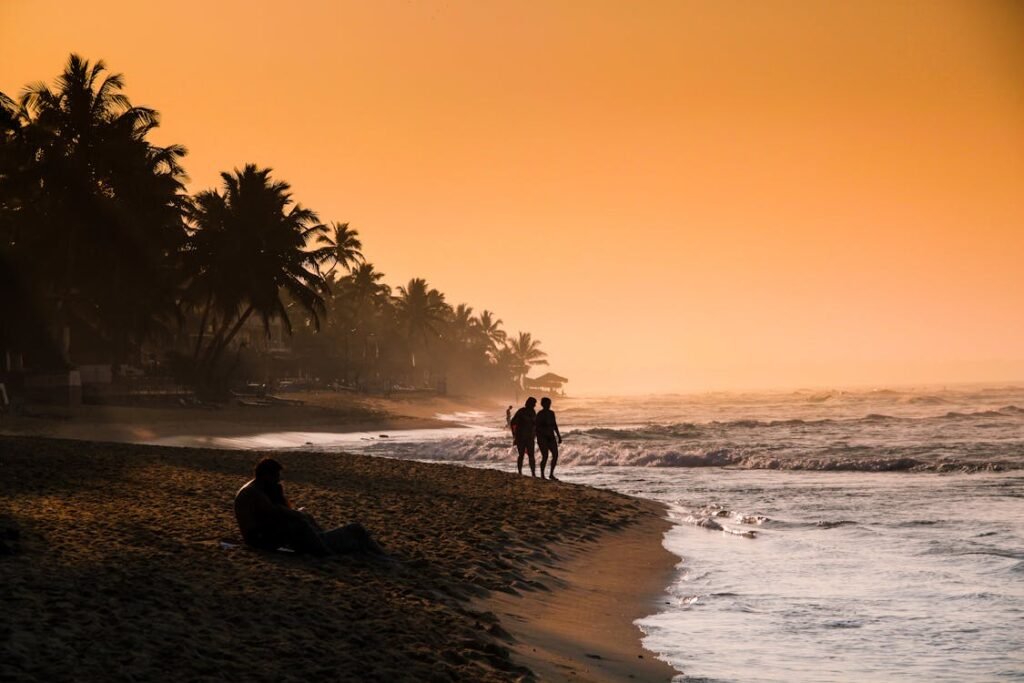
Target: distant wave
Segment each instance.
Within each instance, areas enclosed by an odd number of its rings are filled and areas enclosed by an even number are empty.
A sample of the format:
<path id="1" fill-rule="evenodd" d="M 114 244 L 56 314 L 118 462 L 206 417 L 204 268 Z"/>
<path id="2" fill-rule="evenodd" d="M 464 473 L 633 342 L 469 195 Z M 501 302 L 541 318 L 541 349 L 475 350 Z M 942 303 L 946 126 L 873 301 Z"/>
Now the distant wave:
<path id="1" fill-rule="evenodd" d="M 581 466 L 619 466 L 680 468 L 723 467 L 750 469 L 883 472 L 968 472 L 1024 469 L 1024 409 L 1012 404 L 996 409 L 962 410 L 915 417 L 887 414 L 885 406 L 874 405 L 860 417 L 818 417 L 814 414 L 782 419 L 737 419 L 705 422 L 685 421 L 624 426 L 612 422 L 606 426 L 591 415 L 589 426 L 562 432 L 565 437 L 559 462 Z M 463 462 L 510 462 L 515 460 L 508 439 L 495 430 L 463 436 L 442 435 L 425 441 L 380 443 L 368 446 L 368 451 L 395 457 Z M 635 419 L 636 412 L 628 413 L 632 407 L 625 403 L 622 410 L 608 410 L 608 416 L 620 416 L 626 420 Z M 934 396 L 916 396 L 929 404 Z"/>
<path id="2" fill-rule="evenodd" d="M 672 438 L 703 437 L 711 431 L 810 426 L 829 426 L 833 425 L 854 427 L 858 424 L 873 424 L 893 422 L 923 423 L 931 421 L 943 421 L 1014 417 L 1024 415 L 1024 409 L 1011 405 L 997 409 L 969 412 L 950 411 L 942 415 L 919 417 L 902 417 L 873 412 L 860 418 L 836 419 L 794 419 L 764 421 L 752 419 L 725 421 L 713 421 L 703 424 L 686 422 L 664 425 L 650 425 L 633 428 L 593 428 L 578 430 L 573 432 L 607 439 L 639 441 Z"/>
<path id="3" fill-rule="evenodd" d="M 850 420 L 850 422 L 867 422 L 871 423 L 895 421 L 907 418 L 900 418 L 883 414 L 878 414 L 872 413 L 858 420 Z"/>
<path id="4" fill-rule="evenodd" d="M 843 520 L 829 521 L 823 520 L 817 522 L 816 526 L 820 528 L 827 529 L 857 524 L 857 522 L 852 520 Z"/>
<path id="5" fill-rule="evenodd" d="M 949 401 L 941 397 L 930 395 L 916 395 L 903 398 L 901 402 L 913 405 L 936 405 L 947 404 Z"/>
<path id="6" fill-rule="evenodd" d="M 997 409 L 993 409 L 980 411 L 966 412 L 951 411 L 943 415 L 941 419 L 955 419 L 998 418 L 1024 415 L 1024 410 L 1014 405 L 1010 405 Z"/>
<path id="7" fill-rule="evenodd" d="M 993 457 L 954 458 L 929 456 L 929 448 L 888 449 L 884 452 L 861 446 L 829 446 L 808 452 L 786 451 L 770 447 L 752 448 L 704 446 L 681 443 L 658 443 L 642 439 L 607 439 L 607 430 L 600 430 L 603 438 L 582 438 L 576 433 L 562 445 L 559 463 L 584 466 L 685 467 L 729 467 L 747 469 L 884 472 L 911 472 L 915 471 L 956 472 L 1000 471 L 1024 468 L 1024 453 L 1010 448 Z M 394 457 L 461 462 L 511 462 L 515 457 L 507 439 L 487 436 L 476 436 L 408 444 L 381 444 L 377 446 L 383 453 Z"/>

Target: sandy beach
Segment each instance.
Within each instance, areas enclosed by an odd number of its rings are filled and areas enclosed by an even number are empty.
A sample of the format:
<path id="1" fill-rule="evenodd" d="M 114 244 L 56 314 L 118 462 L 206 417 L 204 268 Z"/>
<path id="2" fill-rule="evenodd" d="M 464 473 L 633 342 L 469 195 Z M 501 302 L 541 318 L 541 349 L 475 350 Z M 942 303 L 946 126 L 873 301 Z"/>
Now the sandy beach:
<path id="1" fill-rule="evenodd" d="M 340 392 L 320 391 L 285 394 L 281 403 L 270 405 L 242 405 L 238 403 L 202 406 L 152 405 L 79 405 L 72 410 L 33 405 L 24 416 L 0 415 L 0 434 L 138 443 L 185 435 L 197 437 L 233 437 L 275 430 L 334 432 L 384 431 L 452 426 L 452 422 L 435 419 L 435 415 L 480 408 L 480 402 L 441 397 L 380 398 Z M 496 407 L 486 404 L 499 417 L 501 412 Z"/>
<path id="2" fill-rule="evenodd" d="M 258 453 L 0 436 L 0 527 L 10 530 L 0 565 L 0 594 L 6 617 L 0 625 L 0 672 L 5 680 L 502 680 L 669 680 L 674 671 L 641 649 L 633 619 L 652 611 L 675 560 L 660 544 L 663 510 L 655 504 L 587 487 L 539 481 L 492 471 L 339 454 L 289 453 L 283 456 L 288 494 L 327 527 L 360 520 L 395 557 L 391 563 L 350 555 L 319 560 L 280 553 L 255 552 L 241 545 L 230 506 L 234 492 L 247 478 Z"/>

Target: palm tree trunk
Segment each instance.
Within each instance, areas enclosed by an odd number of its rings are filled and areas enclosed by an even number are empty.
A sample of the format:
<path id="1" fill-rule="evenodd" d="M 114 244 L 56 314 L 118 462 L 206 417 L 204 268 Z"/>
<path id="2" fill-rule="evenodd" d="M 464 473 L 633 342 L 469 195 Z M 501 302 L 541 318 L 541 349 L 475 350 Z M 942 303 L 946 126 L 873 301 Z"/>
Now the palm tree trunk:
<path id="1" fill-rule="evenodd" d="M 224 332 L 229 328 L 226 320 L 213 338 L 197 368 L 197 376 L 204 391 L 215 390 L 214 376 L 217 362 L 224 351 L 240 330 L 253 311 L 251 304 L 246 310 L 235 322 L 230 331 Z"/>
<path id="2" fill-rule="evenodd" d="M 202 345 L 212 301 L 213 294 L 211 292 L 208 296 L 206 304 L 204 308 L 193 356 L 193 364 L 198 360 Z"/>
<path id="3" fill-rule="evenodd" d="M 221 340 L 219 344 L 211 348 L 209 359 L 209 367 L 212 368 L 219 359 L 223 352 L 239 332 L 244 324 L 253 312 L 254 308 L 251 304 L 242 315 L 238 319 L 228 334 Z"/>
<path id="4" fill-rule="evenodd" d="M 215 317 L 212 323 L 215 331 L 211 340 L 198 364 L 200 366 L 204 366 L 208 361 L 214 349 L 219 345 L 221 340 L 224 336 L 230 322 L 226 319 L 218 321 Z"/>

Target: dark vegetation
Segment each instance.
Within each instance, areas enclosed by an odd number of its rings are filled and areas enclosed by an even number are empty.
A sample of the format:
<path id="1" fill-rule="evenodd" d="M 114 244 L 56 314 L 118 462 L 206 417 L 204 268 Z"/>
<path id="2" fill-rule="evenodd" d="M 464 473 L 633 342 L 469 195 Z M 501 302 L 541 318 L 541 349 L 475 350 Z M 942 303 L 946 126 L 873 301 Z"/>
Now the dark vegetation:
<path id="1" fill-rule="evenodd" d="M 123 77 L 73 54 L 53 86 L 29 84 L 17 98 L 0 93 L 0 351 L 9 371 L 13 353 L 33 371 L 64 371 L 83 364 L 108 364 L 117 376 L 129 369 L 174 379 L 208 396 L 222 396 L 237 385 L 297 376 L 360 390 L 390 391 L 396 386 L 501 392 L 520 385 L 531 366 L 547 363 L 537 341 L 528 332 L 509 337 L 493 312 L 447 303 L 445 295 L 418 277 L 393 291 L 363 254 L 358 232 L 345 223 L 323 223 L 317 213 L 295 201 L 288 184 L 272 177 L 271 169 L 249 164 L 222 175 L 222 186 L 188 195 L 182 161 L 187 152 L 182 145 L 157 146 L 147 139 L 160 122 L 157 111 L 132 104 L 125 94 Z"/>

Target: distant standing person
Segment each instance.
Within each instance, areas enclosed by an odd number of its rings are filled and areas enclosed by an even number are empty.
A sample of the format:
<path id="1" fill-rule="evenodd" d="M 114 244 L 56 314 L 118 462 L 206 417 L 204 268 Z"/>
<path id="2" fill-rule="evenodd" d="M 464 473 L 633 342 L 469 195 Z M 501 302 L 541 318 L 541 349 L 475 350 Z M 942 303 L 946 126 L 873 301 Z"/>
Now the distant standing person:
<path id="1" fill-rule="evenodd" d="M 511 423 L 513 406 L 509 405 L 506 411 L 506 427 L 511 430 Z"/>
<path id="2" fill-rule="evenodd" d="M 545 478 L 545 468 L 550 451 L 551 457 L 550 480 L 557 480 L 554 473 L 558 458 L 558 446 L 562 441 L 555 414 L 550 408 L 552 401 L 548 396 L 541 399 L 542 410 L 536 414 L 536 437 L 541 456 L 540 470 L 541 478 Z"/>
<path id="3" fill-rule="evenodd" d="M 535 456 L 536 416 L 535 407 L 537 400 L 533 397 L 529 397 L 526 401 L 524 407 L 520 408 L 510 420 L 514 444 L 518 452 L 517 465 L 517 472 L 522 475 L 524 455 L 528 455 L 531 472 L 532 476 L 536 477 Z"/>

